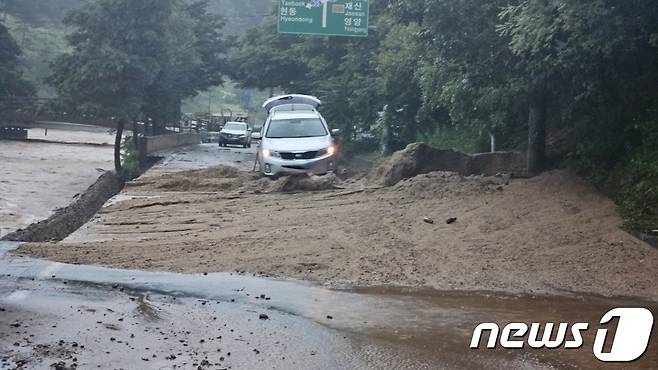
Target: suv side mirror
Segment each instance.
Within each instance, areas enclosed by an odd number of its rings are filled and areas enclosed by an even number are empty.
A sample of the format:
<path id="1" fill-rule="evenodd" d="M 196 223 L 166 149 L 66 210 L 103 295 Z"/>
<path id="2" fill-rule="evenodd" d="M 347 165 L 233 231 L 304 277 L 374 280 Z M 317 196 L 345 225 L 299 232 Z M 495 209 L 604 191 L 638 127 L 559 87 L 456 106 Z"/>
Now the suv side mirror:
<path id="1" fill-rule="evenodd" d="M 339 135 L 341 131 L 340 129 L 332 129 L 331 131 L 331 135 L 334 136 Z"/>

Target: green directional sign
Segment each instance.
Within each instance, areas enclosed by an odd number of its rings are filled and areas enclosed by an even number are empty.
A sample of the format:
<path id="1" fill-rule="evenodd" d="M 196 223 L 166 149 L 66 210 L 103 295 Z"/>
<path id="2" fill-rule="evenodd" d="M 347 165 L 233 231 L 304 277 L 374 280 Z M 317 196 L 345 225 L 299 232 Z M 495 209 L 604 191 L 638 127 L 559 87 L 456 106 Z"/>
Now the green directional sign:
<path id="1" fill-rule="evenodd" d="M 368 37 L 369 0 L 279 0 L 278 19 L 278 29 L 280 33 L 304 34 L 338 36 Z"/>

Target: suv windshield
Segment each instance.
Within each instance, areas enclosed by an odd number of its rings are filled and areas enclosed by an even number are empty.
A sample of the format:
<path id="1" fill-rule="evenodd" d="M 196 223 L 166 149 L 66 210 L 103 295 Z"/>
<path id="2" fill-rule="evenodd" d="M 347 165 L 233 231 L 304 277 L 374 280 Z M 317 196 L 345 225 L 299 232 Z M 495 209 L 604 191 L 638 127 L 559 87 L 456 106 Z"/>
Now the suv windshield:
<path id="1" fill-rule="evenodd" d="M 292 138 L 315 137 L 323 136 L 327 135 L 327 132 L 322 121 L 318 118 L 301 118 L 299 119 L 286 119 L 272 120 L 268 128 L 266 136 L 268 138 Z"/>
<path id="2" fill-rule="evenodd" d="M 246 130 L 246 126 L 245 124 L 237 123 L 228 123 L 224 126 L 224 130 Z"/>

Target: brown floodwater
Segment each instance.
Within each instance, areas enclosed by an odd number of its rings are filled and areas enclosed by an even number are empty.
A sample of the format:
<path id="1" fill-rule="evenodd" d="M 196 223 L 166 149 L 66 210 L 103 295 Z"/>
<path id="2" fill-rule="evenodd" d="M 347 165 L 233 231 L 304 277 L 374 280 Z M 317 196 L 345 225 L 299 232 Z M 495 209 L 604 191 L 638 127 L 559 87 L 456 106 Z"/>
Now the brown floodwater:
<path id="1" fill-rule="evenodd" d="M 58 143 L 19 141 L 0 141 L 0 237 L 38 221 L 48 218 L 56 209 L 67 206 L 80 194 L 96 181 L 102 173 L 113 168 L 113 146 L 85 145 L 77 145 Z M 82 132 L 70 132 L 76 135 L 75 139 L 93 141 L 98 134 Z M 56 139 L 55 131 L 51 131 L 51 139 Z"/>

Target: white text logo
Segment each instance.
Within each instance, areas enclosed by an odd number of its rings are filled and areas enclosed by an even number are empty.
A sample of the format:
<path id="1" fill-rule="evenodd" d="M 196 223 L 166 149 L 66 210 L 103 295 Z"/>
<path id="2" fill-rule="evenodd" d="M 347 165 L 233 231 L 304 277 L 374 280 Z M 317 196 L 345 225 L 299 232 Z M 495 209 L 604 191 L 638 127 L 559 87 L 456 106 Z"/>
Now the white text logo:
<path id="1" fill-rule="evenodd" d="M 527 345 L 532 348 L 554 348 L 563 347 L 567 349 L 579 349 L 583 344 L 582 332 L 588 331 L 589 323 L 561 323 L 556 326 L 554 323 L 533 323 L 529 325 L 524 323 L 510 323 L 503 327 L 502 332 L 496 323 L 482 323 L 475 327 L 471 341 L 470 347 L 475 349 L 479 348 L 483 333 L 488 332 L 489 336 L 486 344 L 486 348 L 495 348 L 498 343 L 504 348 L 513 349 L 520 349 Z M 608 325 L 613 319 L 618 318 L 618 324 L 613 338 L 608 338 L 609 329 L 598 329 L 594 341 L 593 354 L 602 362 L 631 362 L 642 356 L 648 347 L 654 320 L 652 313 L 644 308 L 615 308 L 604 315 L 599 324 Z M 604 345 L 609 340 L 613 341 L 609 352 L 604 352 Z"/>

